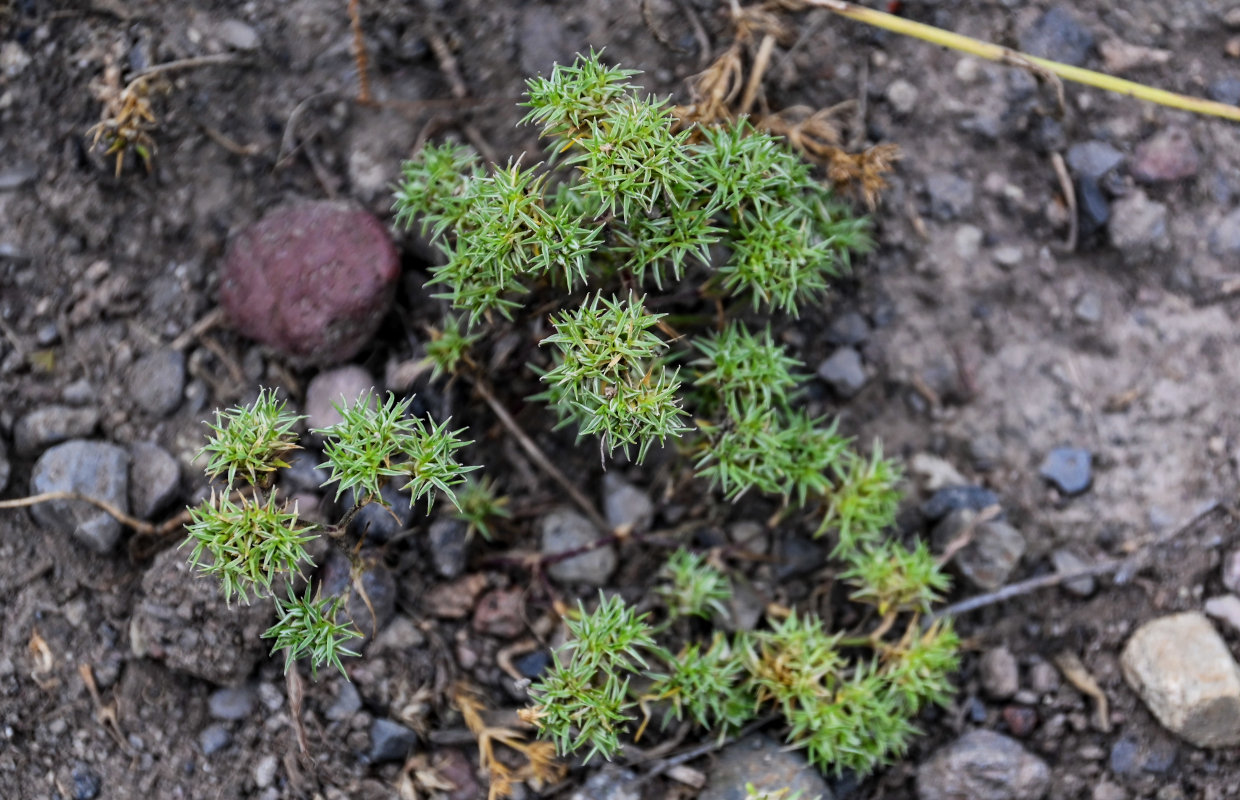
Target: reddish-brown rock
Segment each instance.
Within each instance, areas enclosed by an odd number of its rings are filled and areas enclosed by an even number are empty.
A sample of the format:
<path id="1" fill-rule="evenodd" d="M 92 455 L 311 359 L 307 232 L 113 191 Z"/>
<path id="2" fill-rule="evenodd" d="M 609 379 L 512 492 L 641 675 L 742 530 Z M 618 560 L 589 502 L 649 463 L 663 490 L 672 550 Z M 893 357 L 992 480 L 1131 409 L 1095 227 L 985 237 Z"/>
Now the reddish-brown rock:
<path id="1" fill-rule="evenodd" d="M 399 269 L 398 255 L 384 226 L 368 212 L 340 202 L 305 202 L 274 211 L 236 235 L 228 247 L 221 274 L 220 301 L 232 325 L 243 334 L 269 346 L 299 364 L 332 365 L 356 355 L 374 333 L 391 302 Z"/>

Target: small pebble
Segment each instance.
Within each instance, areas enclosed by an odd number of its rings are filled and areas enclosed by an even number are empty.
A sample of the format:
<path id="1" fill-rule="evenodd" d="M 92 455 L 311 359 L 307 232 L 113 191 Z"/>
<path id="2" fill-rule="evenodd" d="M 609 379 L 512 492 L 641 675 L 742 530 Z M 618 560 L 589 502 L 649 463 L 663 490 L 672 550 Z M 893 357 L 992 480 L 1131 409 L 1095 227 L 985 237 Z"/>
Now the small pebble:
<path id="1" fill-rule="evenodd" d="M 944 221 L 949 221 L 966 214 L 972 210 L 974 202 L 974 190 L 971 182 L 953 173 L 947 172 L 937 172 L 927 177 L 926 188 L 930 203 L 930 213 L 934 218 Z"/>
<path id="2" fill-rule="evenodd" d="M 1231 258 L 1240 257 L 1240 207 L 1225 216 L 1217 223 L 1211 231 L 1208 238 L 1208 245 L 1210 250 L 1214 255 L 1225 258 Z"/>
<path id="3" fill-rule="evenodd" d="M 1073 307 L 1074 316 L 1080 321 L 1089 324 L 1096 324 L 1102 320 L 1102 300 L 1096 292 L 1086 291 L 1079 296 Z"/>
<path id="4" fill-rule="evenodd" d="M 353 683 L 347 680 L 340 680 L 338 684 L 338 692 L 335 701 L 325 710 L 324 715 L 328 720 L 337 721 L 348 719 L 361 709 L 362 705 L 361 697 Z"/>
<path id="5" fill-rule="evenodd" d="M 1080 571 L 1090 566 L 1086 561 L 1068 549 L 1060 548 L 1051 553 L 1052 562 L 1057 573 L 1071 573 Z M 1086 576 L 1065 582 L 1063 586 L 1067 592 L 1078 597 L 1088 597 L 1094 593 L 1097 584 L 1093 577 Z"/>
<path id="6" fill-rule="evenodd" d="M 967 481 L 953 465 L 938 456 L 923 452 L 915 454 L 909 461 L 909 469 L 919 480 L 924 489 L 932 492 L 936 492 L 946 487 L 966 485 Z"/>
<path id="7" fill-rule="evenodd" d="M 88 437 L 93 434 L 100 420 L 100 412 L 94 408 L 75 408 L 57 405 L 48 405 L 30 412 L 20 418 L 14 427 L 13 434 L 15 452 L 19 456 L 29 458 L 51 446 L 72 439 Z"/>
<path id="8" fill-rule="evenodd" d="M 1004 707 L 1001 713 L 1004 721 L 1007 725 L 1010 733 L 1017 738 L 1026 738 L 1031 735 L 1037 726 L 1038 719 L 1037 712 L 1032 708 L 1026 705 L 1009 705 Z"/>
<path id="9" fill-rule="evenodd" d="M 1224 586 L 1231 592 L 1240 594 L 1240 548 L 1231 550 L 1225 557 L 1221 569 L 1221 579 Z"/>
<path id="10" fill-rule="evenodd" d="M 746 798 L 746 784 L 752 784 L 759 794 L 785 792 L 787 797 L 813 798 L 820 797 L 824 800 L 832 800 L 833 796 L 817 770 L 808 764 L 802 752 L 785 748 L 783 743 L 762 734 L 752 734 L 721 749 L 709 774 L 707 786 L 698 796 L 698 800 L 733 800 Z"/>
<path id="11" fill-rule="evenodd" d="M 1128 800 L 1128 795 L 1125 789 L 1121 786 L 1115 783 L 1108 781 L 1103 781 L 1095 786 L 1091 795 L 1091 800 Z"/>
<path id="12" fill-rule="evenodd" d="M 1051 774 L 1046 762 L 1028 752 L 1015 740 L 989 730 L 973 730 L 936 752 L 918 768 L 916 789 L 918 800 L 959 800 L 963 798 L 993 800 L 1040 800 L 1050 790 Z"/>
<path id="13" fill-rule="evenodd" d="M 551 512 L 542 518 L 539 523 L 542 555 L 549 555 L 578 549 L 590 545 L 603 535 L 589 520 L 571 509 L 563 508 Z M 614 547 L 609 545 L 590 550 L 574 557 L 553 563 L 547 570 L 548 575 L 560 583 L 583 583 L 595 587 L 604 585 L 618 564 Z"/>
<path id="14" fill-rule="evenodd" d="M 1031 689 L 1035 692 L 1042 695 L 1049 694 L 1058 690 L 1061 684 L 1061 678 L 1058 670 L 1051 662 L 1039 661 L 1031 666 L 1029 672 L 1029 681 Z"/>
<path id="15" fill-rule="evenodd" d="M 1111 218 L 1111 204 L 1097 181 L 1088 177 L 1080 176 L 1074 180 L 1077 196 L 1079 236 L 1083 238 L 1091 237 L 1099 231 L 1103 230 Z"/>
<path id="16" fill-rule="evenodd" d="M 861 390 L 868 379 L 859 352 L 854 348 L 846 346 L 839 348 L 818 366 L 817 375 L 824 381 L 829 384 L 838 395 L 845 398 L 851 397 Z"/>
<path id="17" fill-rule="evenodd" d="M 143 356 L 131 364 L 128 370 L 127 388 L 129 394 L 140 408 L 157 417 L 163 417 L 173 412 L 182 402 L 186 376 L 186 363 L 184 354 L 180 350 L 164 349 Z"/>
<path id="18" fill-rule="evenodd" d="M 74 800 L 93 800 L 99 796 L 102 784 L 101 778 L 83 762 L 76 762 L 73 767 L 71 773 L 73 784 L 73 794 Z"/>
<path id="19" fill-rule="evenodd" d="M 232 741 L 231 733 L 223 724 L 215 723 L 204 728 L 199 735 L 199 745 L 204 755 L 209 756 L 229 746 Z"/>
<path id="20" fill-rule="evenodd" d="M 417 739 L 415 732 L 405 726 L 390 719 L 378 718 L 373 721 L 370 730 L 371 747 L 367 757 L 371 764 L 392 761 L 403 761 L 415 747 Z"/>
<path id="21" fill-rule="evenodd" d="M 468 525 L 463 521 L 451 516 L 440 516 L 429 527 L 427 538 L 433 564 L 438 575 L 447 579 L 454 579 L 463 574 L 466 564 L 466 552 Z"/>
<path id="22" fill-rule="evenodd" d="M 1076 66 L 1082 66 L 1090 55 L 1094 46 L 1094 36 L 1089 30 L 1079 23 L 1073 14 L 1063 6 L 1054 6 L 1042 14 L 1032 26 L 1018 36 L 1020 50 L 1027 54 Z"/>
<path id="23" fill-rule="evenodd" d="M 43 453 L 33 467 L 30 482 L 32 494 L 56 491 L 74 491 L 108 502 L 127 514 L 129 509 L 128 492 L 129 453 L 114 444 L 93 441 L 73 440 L 54 446 Z M 57 500 L 33 506 L 29 511 L 39 524 L 75 538 L 99 554 L 108 554 L 120 539 L 121 527 L 118 521 L 95 506 L 77 500 Z"/>
<path id="24" fill-rule="evenodd" d="M 129 494 L 131 513 L 141 519 L 150 519 L 167 508 L 180 489 L 180 468 L 176 459 L 164 449 L 152 443 L 138 442 L 130 445 Z"/>
<path id="25" fill-rule="evenodd" d="M 1085 492 L 1092 484 L 1092 455 L 1087 449 L 1064 447 L 1050 451 L 1039 468 L 1039 474 L 1052 483 L 1065 495 L 1072 496 Z"/>
<path id="26" fill-rule="evenodd" d="M 251 26 L 237 19 L 226 19 L 216 27 L 216 34 L 222 43 L 238 51 L 253 51 L 258 49 L 260 45 L 260 39 L 256 30 Z"/>
<path id="27" fill-rule="evenodd" d="M 654 517 L 654 506 L 647 492 L 627 482 L 612 472 L 607 472 L 603 479 L 603 511 L 608 524 L 614 529 L 621 529 L 640 534 L 649 531 Z"/>
<path id="28" fill-rule="evenodd" d="M 1156 254 L 1168 250 L 1171 245 L 1168 230 L 1168 209 L 1165 204 L 1151 200 L 1144 192 L 1137 190 L 1113 204 L 1107 230 L 1111 243 L 1123 256 L 1127 263 L 1141 263 L 1149 260 Z"/>
<path id="29" fill-rule="evenodd" d="M 855 346 L 863 343 L 869 339 L 871 333 L 870 326 L 863 315 L 855 311 L 850 311 L 836 315 L 829 323 L 825 334 L 828 342 L 837 345 Z"/>
<path id="30" fill-rule="evenodd" d="M 1096 140 L 1074 143 L 1066 153 L 1066 162 L 1074 175 L 1097 181 L 1123 163 L 1125 157 L 1123 153 L 1108 143 Z"/>
<path id="31" fill-rule="evenodd" d="M 966 529 L 972 528 L 968 543 L 954 554 L 952 562 L 965 580 L 982 591 L 994 591 L 1005 583 L 1018 564 L 1027 547 L 1025 540 L 1019 531 L 1002 520 L 993 520 L 974 525 L 975 511 L 960 509 L 952 512 L 934 527 L 931 535 L 934 546 L 939 553 L 963 536 Z"/>
<path id="32" fill-rule="evenodd" d="M 320 372 L 311 379 L 306 391 L 306 424 L 309 429 L 322 429 L 331 427 L 341 422 L 342 418 L 336 407 L 352 407 L 362 396 L 375 391 L 376 381 L 367 370 L 358 366 L 350 365 Z"/>
<path id="33" fill-rule="evenodd" d="M 529 679 L 538 679 L 551 664 L 551 658 L 548 652 L 542 648 L 515 659 L 513 663 L 520 674 Z"/>
<path id="34" fill-rule="evenodd" d="M 901 78 L 895 80 L 887 87 L 886 96 L 894 111 L 901 115 L 910 114 L 916 107 L 919 93 L 917 88 L 906 80 Z"/>
<path id="35" fill-rule="evenodd" d="M 979 660 L 979 678 L 982 688 L 992 699 L 1003 700 L 1010 698 L 1019 690 L 1019 668 L 1016 658 L 1007 648 L 999 647 L 986 651 Z"/>
<path id="36" fill-rule="evenodd" d="M 257 787 L 261 789 L 270 786 L 274 781 L 278 766 L 278 761 L 275 755 L 268 754 L 259 759 L 254 769 L 254 780 Z"/>
<path id="37" fill-rule="evenodd" d="M 480 598 L 474 612 L 472 627 L 476 632 L 504 639 L 514 638 L 525 630 L 524 609 L 524 597 L 525 591 L 522 587 L 509 589 L 495 589 L 487 593 Z"/>
<path id="38" fill-rule="evenodd" d="M 253 713 L 256 699 L 254 691 L 250 686 L 220 688 L 212 693 L 208 701 L 208 710 L 213 718 L 233 721 L 245 719 Z"/>
<path id="39" fill-rule="evenodd" d="M 1172 126 L 1165 129 L 1139 144 L 1135 150 L 1131 173 L 1137 181 L 1151 184 L 1175 181 L 1195 176 L 1200 168 L 1200 157 L 1187 129 Z"/>
<path id="40" fill-rule="evenodd" d="M 1207 88 L 1207 95 L 1213 100 L 1230 105 L 1240 105 L 1240 78 L 1226 76 L 1211 82 Z"/>
<path id="41" fill-rule="evenodd" d="M 992 253 L 992 260 L 998 265 L 1003 268 L 1010 269 L 1018 265 L 1024 261 L 1024 254 L 1020 246 L 1016 245 L 1007 245 L 996 248 Z"/>
<path id="42" fill-rule="evenodd" d="M 1206 614 L 1227 624 L 1232 632 L 1240 632 L 1240 598 L 1232 594 L 1228 594 L 1211 598 L 1205 602 L 1203 609 Z"/>

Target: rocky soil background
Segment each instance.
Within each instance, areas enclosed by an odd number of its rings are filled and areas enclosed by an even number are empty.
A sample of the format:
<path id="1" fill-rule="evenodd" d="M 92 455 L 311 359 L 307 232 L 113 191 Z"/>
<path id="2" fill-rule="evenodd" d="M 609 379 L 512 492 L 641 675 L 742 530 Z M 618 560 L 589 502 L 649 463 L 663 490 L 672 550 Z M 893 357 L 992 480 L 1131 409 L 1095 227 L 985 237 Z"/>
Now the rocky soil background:
<path id="1" fill-rule="evenodd" d="M 416 368 L 439 309 L 422 288 L 429 251 L 416 237 L 390 228 L 389 185 L 421 136 L 477 136 L 500 158 L 538 150 L 530 129 L 513 129 L 522 79 L 591 45 L 644 74 L 650 90 L 684 98 L 684 80 L 705 62 L 694 20 L 716 48 L 726 35 L 721 2 L 650 0 L 646 17 L 678 51 L 659 44 L 635 2 L 360 3 L 377 108 L 359 106 L 346 2 L 0 2 L 0 489 L 8 499 L 70 484 L 110 499 L 144 521 L 164 522 L 206 490 L 194 455 L 211 411 L 279 385 L 315 425 L 341 390 L 416 390 L 425 408 L 472 425 L 478 457 L 514 504 L 497 543 L 466 542 L 463 527 L 445 515 L 369 519 L 367 589 L 376 606 L 363 659 L 308 686 L 301 710 L 313 759 L 300 759 L 282 668 L 259 641 L 270 607 L 225 608 L 213 583 L 190 577 L 176 535 L 144 538 L 72 505 L 0 512 L 0 796 L 24 798 L 248 797 L 291 798 L 484 797 L 473 739 L 446 700 L 451 679 L 469 678 L 498 710 L 524 704 L 523 681 L 545 668 L 552 620 L 521 574 L 486 561 L 509 548 L 556 552 L 594 534 L 530 466 L 467 387 L 433 384 Z M 966 58 L 817 13 L 796 17 L 803 41 L 775 64 L 767 96 L 776 107 L 854 101 L 862 140 L 897 142 L 905 154 L 874 217 L 879 245 L 826 305 L 777 330 L 816 374 L 809 402 L 863 440 L 877 436 L 909 465 L 909 499 L 900 524 L 944 546 L 989 505 L 1002 508 L 955 558 L 956 600 L 1031 578 L 1129 558 L 1122 567 L 960 616 L 969 643 L 954 707 L 920 721 L 927 734 L 902 761 L 867 779 L 819 776 L 770 738 L 756 736 L 644 782 L 652 761 L 573 769 L 556 797 L 736 797 L 745 780 L 840 798 L 1222 798 L 1240 794 L 1239 526 L 1232 511 L 1240 449 L 1237 293 L 1240 287 L 1240 128 L 1069 86 L 1065 114 L 1028 73 Z M 904 15 L 1050 57 L 1224 102 L 1240 103 L 1240 8 L 1222 0 L 1053 3 L 940 1 L 900 3 Z M 768 505 L 723 505 L 692 486 L 669 492 L 666 464 L 599 470 L 592 449 L 548 432 L 539 407 L 514 405 L 519 420 L 615 521 L 659 530 L 691 522 L 693 542 L 754 541 L 774 559 L 749 571 L 754 593 L 737 592 L 737 618 L 753 620 L 766 601 L 801 601 L 829 579 L 819 545 L 795 531 L 762 529 Z M 209 322 L 257 247 L 253 225 L 273 211 L 321 201 L 369 210 L 392 264 L 374 275 L 374 259 L 305 284 L 305 307 L 264 309 L 254 288 L 236 330 Z M 207 55 L 217 61 L 170 74 L 167 90 L 151 97 L 159 120 L 150 175 L 132 158 L 119 177 L 89 139 L 109 65 L 128 70 Z M 552 581 L 567 595 L 641 590 L 653 555 L 627 550 L 564 566 Z M 312 365 L 297 353 L 326 298 L 345 323 L 332 328 L 348 364 Z M 335 515 L 307 453 L 283 485 L 310 514 Z M 539 323 L 488 346 L 497 375 L 537 357 Z M 322 553 L 325 582 L 343 581 L 343 563 Z M 1074 190 L 1075 219 L 1054 164 L 1060 157 Z M 439 44 L 452 54 L 459 75 L 444 72 Z M 370 300 L 343 291 L 376 280 Z M 393 303 L 376 325 L 367 302 Z"/>

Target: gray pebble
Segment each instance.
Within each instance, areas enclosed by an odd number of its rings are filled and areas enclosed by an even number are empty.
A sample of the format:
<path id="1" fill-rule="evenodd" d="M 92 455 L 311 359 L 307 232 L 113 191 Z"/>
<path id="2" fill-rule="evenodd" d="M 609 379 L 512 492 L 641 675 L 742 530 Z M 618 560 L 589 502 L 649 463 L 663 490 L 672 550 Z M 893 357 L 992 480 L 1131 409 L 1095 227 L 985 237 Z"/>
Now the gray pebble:
<path id="1" fill-rule="evenodd" d="M 19 419 L 14 428 L 14 443 L 16 453 L 22 457 L 31 457 L 48 447 L 71 439 L 88 437 L 94 433 L 100 418 L 100 412 L 94 408 L 72 408 L 67 406 L 51 405 L 30 412 Z"/>
<path id="2" fill-rule="evenodd" d="M 917 87 L 905 79 L 900 78 L 893 81 L 886 89 L 886 97 L 895 112 L 901 115 L 906 115 L 912 112 L 916 107 L 919 93 Z"/>
<path id="3" fill-rule="evenodd" d="M 71 771 L 71 776 L 73 784 L 73 800 L 94 800 L 100 793 L 102 781 L 99 775 L 92 770 L 84 763 L 76 761 Z"/>
<path id="4" fill-rule="evenodd" d="M 208 710 L 212 717 L 216 719 L 233 721 L 245 719 L 253 713 L 256 699 L 254 690 L 248 686 L 221 688 L 212 693 L 208 699 Z"/>
<path id="5" fill-rule="evenodd" d="M 350 407 L 361 397 L 367 393 L 375 390 L 376 382 L 369 372 L 358 366 L 350 365 L 320 372 L 310 381 L 306 391 L 306 404 L 307 426 L 312 429 L 328 428 L 343 420 L 334 406 Z"/>
<path id="6" fill-rule="evenodd" d="M 164 349 L 147 354 L 135 361 L 128 370 L 128 392 L 140 408 L 159 417 L 167 416 L 179 406 L 183 397 L 186 373 L 185 356 L 180 350 Z"/>
<path id="7" fill-rule="evenodd" d="M 608 523 L 614 530 L 623 528 L 635 533 L 645 533 L 650 529 L 654 514 L 654 505 L 646 492 L 627 482 L 612 472 L 607 472 L 603 479 L 603 512 Z"/>
<path id="8" fill-rule="evenodd" d="M 1111 217 L 1111 208 L 1110 203 L 1097 181 L 1091 178 L 1080 176 L 1075 179 L 1077 195 L 1079 231 L 1081 237 L 1088 237 L 1100 230 L 1107 224 Z"/>
<path id="9" fill-rule="evenodd" d="M 411 526 L 415 512 L 410 495 L 399 490 L 396 482 L 391 481 L 380 488 L 380 493 L 383 503 L 373 501 L 368 503 L 353 516 L 349 523 L 348 530 L 355 536 L 364 536 L 367 542 L 379 544 L 389 541 L 397 534 Z M 354 492 L 352 488 L 343 495 L 342 511 L 347 512 L 353 508 L 355 499 Z"/>
<path id="10" fill-rule="evenodd" d="M 1210 99 L 1231 105 L 1240 105 L 1240 78 L 1228 76 L 1220 78 L 1210 83 L 1207 88 L 1207 93 Z"/>
<path id="11" fill-rule="evenodd" d="M 1019 265 L 1024 259 L 1024 254 L 1019 245 L 1004 245 L 996 248 L 992 253 L 992 260 L 1001 267 L 1009 269 Z"/>
<path id="12" fill-rule="evenodd" d="M 1097 181 L 1124 162 L 1125 157 L 1123 153 L 1108 143 L 1096 140 L 1074 143 L 1068 150 L 1065 160 L 1075 176 L 1091 179 Z"/>
<path id="13" fill-rule="evenodd" d="M 61 392 L 61 398 L 64 403 L 77 406 L 86 405 L 96 398 L 96 392 L 94 387 L 87 378 L 81 378 L 66 385 Z"/>
<path id="14" fill-rule="evenodd" d="M 1225 216 L 1216 224 L 1209 234 L 1208 241 L 1210 252 L 1220 257 L 1240 257 L 1240 207 Z"/>
<path id="15" fill-rule="evenodd" d="M 1221 579 L 1224 586 L 1231 592 L 1240 594 L 1240 548 L 1231 550 L 1225 557 L 1221 569 Z"/>
<path id="16" fill-rule="evenodd" d="M 1062 7 L 1056 6 L 1043 13 L 1031 27 L 1019 35 L 1020 49 L 1027 54 L 1077 66 L 1084 64 L 1094 47 L 1094 38 L 1091 32 L 1082 26 L 1069 11 Z"/>
<path id="17" fill-rule="evenodd" d="M 1208 599 L 1203 606 L 1204 612 L 1209 616 L 1225 623 L 1232 632 L 1240 632 L 1240 598 L 1232 594 L 1227 594 Z"/>
<path id="18" fill-rule="evenodd" d="M 1019 668 L 1016 658 L 1007 648 L 999 647 L 986 651 L 979 660 L 979 681 L 986 694 L 993 699 L 1004 700 L 1010 698 L 1019 691 Z"/>
<path id="19" fill-rule="evenodd" d="M 117 445 L 101 442 L 75 440 L 60 444 L 44 452 L 33 467 L 31 481 L 31 492 L 76 491 L 110 503 L 124 512 L 128 512 L 128 453 Z M 94 506 L 80 501 L 59 500 L 39 504 L 31 508 L 31 514 L 38 523 L 48 528 L 69 534 L 98 553 L 105 554 L 111 551 L 120 537 L 121 525 L 116 519 Z"/>
<path id="20" fill-rule="evenodd" d="M 236 19 L 226 19 L 216 27 L 216 34 L 222 43 L 238 51 L 253 51 L 258 49 L 261 43 L 258 33 L 254 28 L 246 23 Z"/>
<path id="21" fill-rule="evenodd" d="M 808 764 L 803 753 L 785 748 L 782 744 L 764 734 L 752 734 L 727 746 L 719 752 L 708 777 L 708 782 L 697 800 L 743 800 L 747 797 L 746 784 L 752 784 L 759 793 L 774 793 L 786 790 L 786 796 L 798 796 L 804 798 L 820 797 L 824 800 L 832 800 L 833 795 L 817 770 Z"/>
<path id="22" fill-rule="evenodd" d="M 956 800 L 963 797 L 972 800 L 1038 800 L 1046 795 L 1051 786 L 1051 774 L 1046 762 L 1027 752 L 1017 741 L 988 730 L 973 730 L 939 750 L 918 768 L 916 792 L 919 800 Z"/>
<path id="23" fill-rule="evenodd" d="M 1171 125 L 1138 145 L 1135 151 L 1131 171 L 1137 181 L 1151 184 L 1175 181 L 1196 176 L 1200 166 L 1200 157 L 1187 129 Z"/>
<path id="24" fill-rule="evenodd" d="M 278 761 L 275 755 L 268 754 L 259 759 L 254 769 L 254 777 L 255 785 L 261 789 L 273 785 L 278 767 Z"/>
<path id="25" fill-rule="evenodd" d="M 395 613 L 396 593 L 395 579 L 391 572 L 382 562 L 364 556 L 360 559 L 363 566 L 358 582 L 369 599 L 369 605 L 354 585 L 349 558 L 337 549 L 332 549 L 325 560 L 321 573 L 322 584 L 321 589 L 325 596 L 343 595 L 348 590 L 347 598 L 338 616 L 341 621 L 351 621 L 363 637 L 352 641 L 348 648 L 360 652 L 391 619 Z"/>
<path id="26" fill-rule="evenodd" d="M 1060 673 L 1054 665 L 1046 661 L 1038 661 L 1030 667 L 1029 674 L 1030 687 L 1034 692 L 1043 695 L 1057 691 L 1061 684 Z"/>
<path id="27" fill-rule="evenodd" d="M 1039 469 L 1039 474 L 1052 483 L 1065 495 L 1072 496 L 1083 493 L 1090 487 L 1092 480 L 1092 457 L 1090 451 L 1078 448 L 1064 447 L 1055 449 L 1048 453 Z"/>
<path id="28" fill-rule="evenodd" d="M 38 168 L 33 164 L 25 163 L 9 168 L 0 171 L 0 192 L 7 191 L 15 191 L 31 184 L 38 178 L 39 174 Z"/>
<path id="29" fill-rule="evenodd" d="M 180 468 L 175 458 L 163 448 L 151 443 L 140 442 L 130 445 L 129 499 L 132 515 L 142 519 L 148 519 L 167 508 L 178 492 L 180 481 Z"/>
<path id="30" fill-rule="evenodd" d="M 816 374 L 831 387 L 841 397 L 851 397 L 861 390 L 868 379 L 859 352 L 852 347 L 845 346 L 839 348 L 829 357 L 820 364 Z"/>
<path id="31" fill-rule="evenodd" d="M 1135 191 L 1114 203 L 1107 229 L 1111 243 L 1129 263 L 1138 263 L 1149 260 L 1156 254 L 1168 250 L 1171 245 L 1167 227 L 1168 207 L 1162 203 L 1150 200 L 1143 191 Z"/>
<path id="32" fill-rule="evenodd" d="M 338 721 L 350 718 L 362 707 L 361 697 L 353 683 L 347 680 L 342 680 L 337 683 L 339 687 L 336 699 L 324 712 L 327 719 L 333 721 Z"/>
<path id="33" fill-rule="evenodd" d="M 1078 572 L 1090 566 L 1086 561 L 1068 549 L 1060 548 L 1053 552 L 1051 558 L 1056 572 L 1060 574 Z M 1087 576 L 1068 581 L 1063 584 L 1065 591 L 1079 597 L 1088 597 L 1094 593 L 1096 586 L 1096 580 L 1092 577 Z"/>
<path id="34" fill-rule="evenodd" d="M 448 516 L 440 516 L 430 525 L 427 536 L 433 564 L 437 573 L 444 578 L 451 579 L 459 577 L 464 571 L 466 564 L 466 549 L 468 526 L 464 521 Z"/>
<path id="35" fill-rule="evenodd" d="M 643 794 L 635 772 L 610 764 L 589 777 L 582 786 L 571 795 L 571 800 L 642 800 Z"/>
<path id="36" fill-rule="evenodd" d="M 282 487 L 291 494 L 303 493 L 316 494 L 321 493 L 324 482 L 329 478 L 329 471 L 317 467 L 323 460 L 317 452 L 305 450 L 297 450 L 286 460 L 290 466 L 279 471 L 279 479 Z"/>
<path id="37" fill-rule="evenodd" d="M 589 520 L 571 509 L 561 508 L 546 515 L 539 522 L 541 553 L 545 556 L 577 549 L 591 544 L 603 535 Z M 561 583 L 583 583 L 592 586 L 603 586 L 617 565 L 617 557 L 613 546 L 608 545 L 553 564 L 546 570 L 550 576 Z"/>
<path id="38" fill-rule="evenodd" d="M 978 511 L 1000 503 L 998 496 L 994 492 L 979 486 L 970 485 L 968 486 L 953 486 L 938 490 L 920 506 L 920 512 L 930 521 L 937 521 L 954 511 L 963 509 L 967 510 Z"/>
<path id="39" fill-rule="evenodd" d="M 836 315 L 828 324 L 826 332 L 826 338 L 831 344 L 853 346 L 861 344 L 869 339 L 871 331 L 868 323 L 863 315 L 855 311 L 850 311 Z"/>
<path id="40" fill-rule="evenodd" d="M 986 591 L 994 591 L 1005 583 L 1025 552 L 1026 543 L 1021 533 L 1004 521 L 992 520 L 974 526 L 967 544 L 954 554 L 952 561 L 963 577 L 976 588 Z M 935 547 L 940 552 L 957 540 L 973 523 L 976 512 L 964 508 L 950 513 L 932 530 L 932 539 Z"/>
<path id="41" fill-rule="evenodd" d="M 392 761 L 403 761 L 416 746 L 416 734 L 411 729 L 390 719 L 378 718 L 372 722 L 370 730 L 371 747 L 367 757 L 371 764 Z"/>
<path id="42" fill-rule="evenodd" d="M 1082 322 L 1089 324 L 1096 324 L 1102 320 L 1102 302 L 1100 297 L 1096 292 L 1086 291 L 1079 296 L 1073 307 L 1074 316 Z"/>
<path id="43" fill-rule="evenodd" d="M 203 729 L 199 734 L 199 745 L 204 755 L 209 756 L 229 746 L 232 742 L 232 736 L 227 727 L 219 723 L 215 723 Z"/>
<path id="44" fill-rule="evenodd" d="M 963 215 L 972 210 L 974 202 L 974 190 L 971 182 L 953 173 L 939 172 L 927 176 L 926 187 L 930 204 L 930 214 L 938 220 L 948 221 Z"/>

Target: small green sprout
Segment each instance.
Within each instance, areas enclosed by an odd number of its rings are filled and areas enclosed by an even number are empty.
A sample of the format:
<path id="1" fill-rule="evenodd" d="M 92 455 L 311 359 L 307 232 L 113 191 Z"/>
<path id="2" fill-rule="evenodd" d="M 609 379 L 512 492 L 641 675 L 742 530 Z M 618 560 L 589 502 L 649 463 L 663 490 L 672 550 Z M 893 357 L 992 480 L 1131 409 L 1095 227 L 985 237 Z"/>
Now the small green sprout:
<path id="1" fill-rule="evenodd" d="M 209 477 L 216 478 L 227 476 L 227 486 L 234 486 L 238 472 L 250 484 L 257 485 L 277 469 L 287 467 L 286 457 L 299 448 L 296 443 L 298 436 L 292 429 L 304 417 L 287 412 L 285 401 L 278 400 L 275 392 L 261 389 L 257 398 L 251 405 L 215 412 L 215 423 L 208 423 L 211 433 L 206 444 L 199 453 L 209 457 L 205 470 Z"/>
<path id="2" fill-rule="evenodd" d="M 511 514 L 506 507 L 509 498 L 496 495 L 492 481 L 488 478 L 477 480 L 468 477 L 463 486 L 456 492 L 457 502 L 456 518 L 468 523 L 467 535 L 471 535 L 475 532 L 480 533 L 487 540 L 491 539 L 493 533 L 492 526 L 495 520 L 511 518 Z"/>
<path id="3" fill-rule="evenodd" d="M 441 329 L 432 332 L 432 338 L 426 345 L 426 355 L 432 366 L 432 378 L 436 379 L 445 374 L 455 374 L 472 346 L 481 338 L 481 334 L 463 330 L 460 318 L 450 315 L 444 319 Z"/>
<path id="4" fill-rule="evenodd" d="M 340 656 L 359 657 L 358 653 L 344 646 L 352 638 L 359 638 L 363 635 L 349 624 L 335 621 L 343 600 L 342 596 L 313 599 L 308 584 L 301 598 L 289 586 L 287 598 L 277 598 L 280 616 L 276 624 L 262 634 L 263 638 L 276 639 L 271 653 L 285 650 L 287 672 L 298 659 L 304 656 L 310 656 L 312 674 L 316 679 L 318 666 L 329 665 L 346 675 Z"/>
<path id="5" fill-rule="evenodd" d="M 661 572 L 667 581 L 657 589 L 672 616 L 696 616 L 709 619 L 713 614 L 726 619 L 728 612 L 726 604 L 731 596 L 731 587 L 723 573 L 707 564 L 701 555 L 680 548 L 671 556 Z"/>

